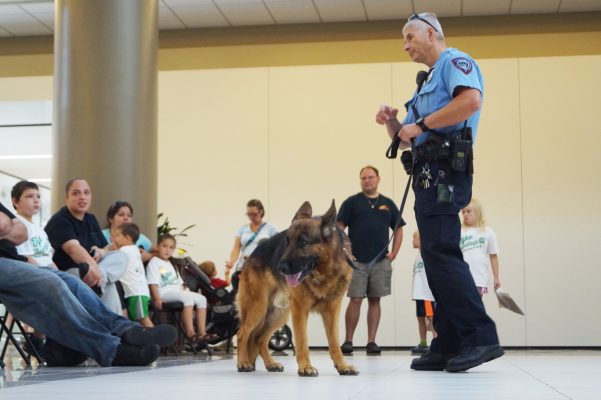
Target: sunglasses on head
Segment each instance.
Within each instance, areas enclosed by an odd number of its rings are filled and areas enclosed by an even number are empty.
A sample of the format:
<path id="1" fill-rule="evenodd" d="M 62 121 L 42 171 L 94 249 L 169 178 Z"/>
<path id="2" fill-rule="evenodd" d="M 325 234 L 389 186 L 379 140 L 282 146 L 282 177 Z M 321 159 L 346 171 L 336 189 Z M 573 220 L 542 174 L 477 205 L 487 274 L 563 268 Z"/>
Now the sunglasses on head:
<path id="1" fill-rule="evenodd" d="M 438 33 L 439 33 L 438 29 L 431 23 L 424 18 L 422 17 L 418 14 L 412 14 L 408 19 L 408 21 L 417 20 L 419 20 L 425 23 L 431 27 Z"/>

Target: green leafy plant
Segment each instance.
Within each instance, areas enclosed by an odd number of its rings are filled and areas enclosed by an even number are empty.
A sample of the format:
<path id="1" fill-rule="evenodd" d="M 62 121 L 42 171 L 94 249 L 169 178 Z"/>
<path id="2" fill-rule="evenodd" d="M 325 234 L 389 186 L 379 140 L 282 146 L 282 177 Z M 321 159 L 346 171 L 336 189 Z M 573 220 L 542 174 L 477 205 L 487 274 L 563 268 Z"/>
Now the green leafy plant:
<path id="1" fill-rule="evenodd" d="M 180 237 L 184 237 L 188 236 L 186 232 L 190 229 L 196 226 L 196 224 L 193 224 L 186 227 L 178 232 L 177 231 L 178 228 L 171 225 L 168 217 L 163 215 L 165 213 L 159 213 L 157 217 L 158 226 L 157 227 L 157 238 L 163 234 L 172 234 L 175 238 Z M 161 223 L 161 218 L 165 218 Z"/>
<path id="2" fill-rule="evenodd" d="M 163 234 L 170 234 L 176 238 L 181 237 L 186 237 L 188 236 L 186 232 L 190 229 L 196 226 L 196 224 L 192 224 L 177 232 L 178 227 L 171 226 L 168 216 L 164 216 L 164 213 L 159 213 L 157 217 L 158 226 L 157 227 L 157 237 L 159 237 Z M 187 250 L 183 248 L 178 246 L 173 256 L 181 258 L 185 257 L 187 254 Z M 165 218 L 161 223 L 161 218 Z"/>

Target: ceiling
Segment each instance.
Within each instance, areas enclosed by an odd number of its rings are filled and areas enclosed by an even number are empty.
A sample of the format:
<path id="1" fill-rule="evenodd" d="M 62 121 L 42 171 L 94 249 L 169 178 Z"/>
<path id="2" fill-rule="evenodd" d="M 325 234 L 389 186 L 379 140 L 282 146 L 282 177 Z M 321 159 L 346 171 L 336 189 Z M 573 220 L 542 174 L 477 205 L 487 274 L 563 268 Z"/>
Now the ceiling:
<path id="1" fill-rule="evenodd" d="M 326 23 L 356 21 L 368 21 L 406 18 L 414 12 L 431 11 L 442 17 L 484 16 L 530 14 L 552 14 L 576 12 L 601 11 L 601 0 L 158 0 L 159 8 L 159 26 L 160 30 L 177 29 L 245 26 L 260 25 L 264 26 L 306 23 L 322 24 Z M 52 35 L 54 27 L 54 0 L 0 0 L 0 37 L 12 37 Z"/>
<path id="2" fill-rule="evenodd" d="M 440 17 L 451 18 L 456 17 L 531 14 L 555 14 L 575 12 L 601 11 L 601 0 L 159 0 L 159 27 L 163 30 L 205 28 L 217 27 L 262 26 L 310 23 L 321 24 L 356 21 L 395 20 L 406 18 L 414 12 L 433 11 Z M 49 185 L 51 168 L 50 137 L 51 102 L 18 102 L 10 105 L 4 102 L 0 106 L 0 127 L 0 136 L 14 137 L 19 136 L 22 140 L 9 140 L 2 143 L 23 144 L 14 148 L 6 145 L 0 150 L 0 179 L 6 173 L 29 179 L 36 179 L 41 183 Z M 0 38 L 52 35 L 54 27 L 54 0 L 0 0 Z M 35 121 L 14 120 L 18 115 L 39 116 Z M 35 125 L 21 128 L 5 126 L 17 124 L 31 124 Z M 30 143 L 37 143 L 39 148 L 32 149 Z M 14 131 L 19 128 L 19 135 Z"/>

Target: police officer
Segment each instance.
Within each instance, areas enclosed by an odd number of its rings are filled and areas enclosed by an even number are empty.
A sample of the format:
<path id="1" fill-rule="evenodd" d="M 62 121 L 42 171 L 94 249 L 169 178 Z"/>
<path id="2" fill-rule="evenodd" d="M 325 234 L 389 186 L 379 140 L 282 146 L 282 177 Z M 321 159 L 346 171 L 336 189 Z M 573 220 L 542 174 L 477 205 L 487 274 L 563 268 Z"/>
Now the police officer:
<path id="1" fill-rule="evenodd" d="M 445 370 L 449 372 L 464 371 L 502 356 L 504 352 L 499 343 L 494 322 L 486 313 L 467 264 L 463 260 L 460 248 L 460 223 L 458 213 L 471 199 L 472 178 L 470 164 L 465 168 L 466 152 L 457 152 L 456 157 L 440 154 L 442 139 L 456 138 L 460 133 L 462 139 L 469 139 L 468 132 L 471 128 L 471 140 L 475 140 L 483 95 L 483 80 L 478 66 L 470 56 L 456 49 L 446 47 L 442 28 L 434 13 L 412 14 L 403 28 L 404 48 L 414 62 L 425 64 L 429 67 L 427 78 L 405 105 L 407 112 L 402 124 L 397 120 L 398 109 L 382 105 L 376 116 L 376 122 L 385 126 L 392 139 L 398 135 L 401 140 L 400 148 L 413 147 L 414 159 L 413 171 L 415 202 L 414 208 L 421 240 L 421 250 L 428 280 L 437 304 L 433 325 L 439 336 L 432 341 L 429 352 L 411 362 L 411 368 L 417 370 Z"/>

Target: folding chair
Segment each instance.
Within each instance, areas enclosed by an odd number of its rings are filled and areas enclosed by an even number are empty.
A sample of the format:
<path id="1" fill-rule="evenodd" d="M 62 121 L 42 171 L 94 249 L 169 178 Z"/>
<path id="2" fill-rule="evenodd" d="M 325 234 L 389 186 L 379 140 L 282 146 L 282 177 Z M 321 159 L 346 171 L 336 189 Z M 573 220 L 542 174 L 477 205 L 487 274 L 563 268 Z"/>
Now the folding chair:
<path id="1" fill-rule="evenodd" d="M 153 309 L 152 322 L 157 325 L 162 323 L 159 313 L 166 313 L 166 322 L 176 327 L 178 334 L 178 343 L 182 342 L 190 347 L 195 355 L 197 355 L 196 344 L 189 341 L 189 340 L 186 336 L 182 321 L 181 320 L 181 313 L 183 310 L 183 303 L 178 301 L 172 302 L 163 302 L 161 311 Z M 179 354 L 176 344 L 170 346 L 173 352 L 177 355 Z"/>
<path id="2" fill-rule="evenodd" d="M 1 353 L 0 354 L 0 368 L 4 368 L 5 366 L 4 360 L 6 355 L 9 343 L 11 343 L 28 366 L 31 366 L 31 356 L 35 357 L 39 364 L 41 364 L 42 360 L 26 332 L 20 321 L 13 316 L 11 321 L 7 322 L 9 318 L 9 310 L 5 308 L 4 314 L 0 316 L 0 342 L 5 333 L 6 335 L 6 339 Z M 22 347 L 20 343 L 16 338 L 14 331 L 15 324 L 18 329 L 17 334 L 22 336 L 27 344 L 28 349 L 31 349 L 31 353 L 26 352 Z"/>

